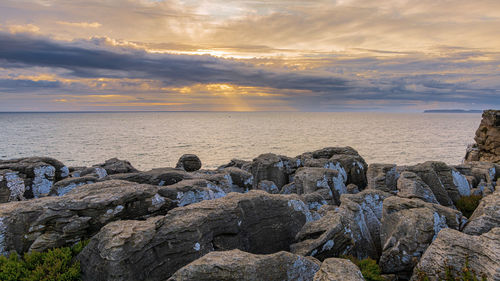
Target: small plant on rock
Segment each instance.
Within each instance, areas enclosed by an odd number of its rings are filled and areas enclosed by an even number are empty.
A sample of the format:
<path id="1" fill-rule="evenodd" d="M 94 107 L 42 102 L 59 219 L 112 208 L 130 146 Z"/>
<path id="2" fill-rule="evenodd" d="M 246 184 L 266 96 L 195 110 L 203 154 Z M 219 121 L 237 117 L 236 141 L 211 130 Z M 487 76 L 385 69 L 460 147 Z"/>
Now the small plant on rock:
<path id="1" fill-rule="evenodd" d="M 0 256 L 0 280 L 13 281 L 17 280 L 24 281 L 54 281 L 69 281 L 80 280 L 80 265 L 78 261 L 74 261 L 74 257 L 85 247 L 88 242 L 80 242 L 71 247 L 54 248 L 45 252 L 37 252 L 25 253 L 22 258 L 15 253 L 11 253 L 9 257 Z"/>
<path id="2" fill-rule="evenodd" d="M 386 280 L 381 276 L 381 271 L 380 267 L 375 260 L 374 260 L 370 258 L 366 258 L 362 260 L 360 260 L 351 255 L 347 256 L 343 256 L 342 258 L 348 259 L 352 261 L 360 270 L 365 280 L 370 281 L 382 281 Z"/>

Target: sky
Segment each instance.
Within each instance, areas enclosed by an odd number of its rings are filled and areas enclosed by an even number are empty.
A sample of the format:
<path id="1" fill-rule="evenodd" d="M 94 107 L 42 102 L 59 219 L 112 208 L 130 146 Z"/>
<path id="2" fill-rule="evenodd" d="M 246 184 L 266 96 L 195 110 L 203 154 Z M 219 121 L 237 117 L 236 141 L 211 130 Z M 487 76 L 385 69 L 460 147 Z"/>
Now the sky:
<path id="1" fill-rule="evenodd" d="M 337 0 L 298 1 L 294 0 L 90 0 L 0 0 L 0 111 L 133 111 L 137 110 L 186 111 L 378 111 L 419 112 L 426 109 L 483 109 L 500 107 L 500 1 L 496 0 Z"/>

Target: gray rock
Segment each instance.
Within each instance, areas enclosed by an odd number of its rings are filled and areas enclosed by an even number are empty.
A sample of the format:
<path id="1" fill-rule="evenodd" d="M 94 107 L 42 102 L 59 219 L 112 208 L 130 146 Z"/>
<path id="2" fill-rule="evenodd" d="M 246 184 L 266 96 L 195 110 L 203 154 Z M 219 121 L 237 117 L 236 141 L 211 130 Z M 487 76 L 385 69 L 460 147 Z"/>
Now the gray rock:
<path id="1" fill-rule="evenodd" d="M 262 180 L 259 184 L 257 189 L 260 190 L 266 191 L 268 193 L 273 194 L 277 194 L 279 193 L 279 189 L 277 187 L 274 182 L 266 180 Z"/>
<path id="2" fill-rule="evenodd" d="M 335 204 L 340 204 L 340 195 L 347 193 L 347 190 L 343 176 L 336 170 L 323 168 L 311 167 L 301 167 L 296 171 L 294 179 L 295 184 L 296 188 L 298 194 L 305 194 L 314 192 L 321 189 L 326 189 L 330 194 L 329 200 L 333 199 Z"/>
<path id="3" fill-rule="evenodd" d="M 261 191 L 251 191 L 244 194 L 232 193 L 223 198 L 205 201 L 199 203 L 173 209 L 164 217 L 150 219 L 146 221 L 119 221 L 110 223 L 91 239 L 89 244 L 78 257 L 81 262 L 83 280 L 165 280 L 182 267 L 212 251 L 220 251 L 236 249 L 256 254 L 267 254 L 288 249 L 294 238 L 305 222 L 312 218 L 304 203 L 295 195 L 271 195 Z"/>
<path id="4" fill-rule="evenodd" d="M 484 276 L 488 280 L 500 280 L 500 227 L 496 227 L 480 236 L 473 236 L 450 229 L 443 229 L 424 254 L 415 269 L 411 280 L 415 281 L 419 280 L 419 274 L 425 273 L 430 281 L 444 280 L 447 266 L 450 272 L 456 276 L 461 274 L 463 268 L 467 260 L 470 268 L 476 273 L 478 277 Z"/>
<path id="5" fill-rule="evenodd" d="M 379 263 L 384 273 L 394 273 L 404 277 L 409 277 L 413 268 L 417 263 L 419 259 L 440 231 L 445 228 L 459 229 L 464 219 L 459 211 L 437 204 L 428 203 L 418 199 L 410 199 L 393 196 L 384 200 L 383 205 L 383 211 L 380 237 L 383 247 Z"/>
<path id="6" fill-rule="evenodd" d="M 382 203 L 390 194 L 377 190 L 367 189 L 357 194 L 345 194 L 341 196 L 341 206 L 335 211 L 329 211 L 319 220 L 310 222 L 305 225 L 298 234 L 296 238 L 298 242 L 291 246 L 291 252 L 305 256 L 310 255 L 322 260 L 332 257 L 338 257 L 342 255 L 353 255 L 360 259 L 370 257 L 377 259 L 381 252 L 380 237 L 380 221 L 382 217 Z"/>
<path id="7" fill-rule="evenodd" d="M 357 185 L 353 184 L 349 184 L 348 186 L 347 184 L 346 190 L 347 188 L 347 193 L 351 194 L 355 194 L 360 192 L 360 191 Z"/>
<path id="8" fill-rule="evenodd" d="M 169 200 L 158 195 L 156 186 L 136 184 L 124 181 L 105 181 L 105 182 L 87 185 L 76 188 L 64 196 L 56 197 L 47 197 L 26 201 L 13 202 L 0 204 L 0 254 L 4 254 L 9 251 L 14 250 L 21 253 L 31 250 L 41 251 L 55 247 L 70 245 L 80 240 L 89 238 L 103 226 L 109 222 L 121 219 L 138 219 L 165 213 L 174 206 Z"/>
<path id="9" fill-rule="evenodd" d="M 18 172 L 6 169 L 0 171 L 0 203 L 15 201 L 20 201 L 25 200 L 24 196 L 25 190 L 24 180 L 20 177 Z"/>
<path id="10" fill-rule="evenodd" d="M 249 190 L 252 189 L 253 183 L 253 175 L 249 172 L 236 167 L 229 167 L 227 168 L 221 169 L 219 170 L 223 173 L 228 173 L 230 176 L 232 180 L 233 185 L 234 185 L 240 188 L 241 192 L 244 192 Z"/>
<path id="11" fill-rule="evenodd" d="M 138 172 L 138 170 L 132 166 L 130 162 L 126 160 L 120 160 L 116 158 L 112 158 L 110 159 L 105 161 L 105 163 L 96 165 L 93 167 L 99 167 L 104 169 L 108 175 L 125 173 L 129 173 Z"/>
<path id="12" fill-rule="evenodd" d="M 219 167 L 218 169 L 223 169 L 231 167 L 235 167 L 243 170 L 249 172 L 251 171 L 251 167 L 252 163 L 251 161 L 242 160 L 238 159 L 233 159 L 228 163 Z"/>
<path id="13" fill-rule="evenodd" d="M 67 193 L 77 187 L 87 184 L 91 184 L 97 182 L 99 178 L 95 176 L 91 175 L 87 175 L 85 176 L 74 178 L 69 178 L 56 182 L 51 188 L 49 195 L 57 196 L 61 196 Z"/>
<path id="14" fill-rule="evenodd" d="M 261 180 L 268 180 L 274 182 L 279 189 L 291 181 L 296 169 L 300 166 L 300 160 L 270 153 L 266 154 L 262 154 L 253 160 L 251 168 L 251 172 L 254 178 L 253 183 L 253 188 L 256 190 Z"/>
<path id="15" fill-rule="evenodd" d="M 426 202 L 432 203 L 439 204 L 431 190 L 426 183 L 421 180 L 419 176 L 414 173 L 410 172 L 403 172 L 400 176 L 397 183 L 398 192 L 397 196 L 412 199 L 414 198 L 422 200 Z"/>
<path id="16" fill-rule="evenodd" d="M 470 162 L 459 165 L 453 167 L 462 174 L 466 176 L 470 184 L 471 188 L 478 188 L 481 194 L 488 194 L 494 191 L 497 179 L 500 177 L 500 169 L 498 169 L 498 165 L 488 162 Z"/>
<path id="17" fill-rule="evenodd" d="M 18 176 L 24 180 L 25 190 L 24 197 L 28 199 L 31 198 L 37 198 L 47 196 L 54 182 L 66 178 L 69 174 L 69 169 L 62 163 L 56 159 L 45 157 L 32 157 L 28 158 L 24 158 L 8 160 L 0 160 L 0 170 L 9 170 L 18 172 Z"/>
<path id="18" fill-rule="evenodd" d="M 249 281 L 307 281 L 312 280 L 315 274 L 319 269 L 319 262 L 313 258 L 296 255 L 282 251 L 274 254 L 264 255 L 257 255 L 236 250 L 216 252 L 211 252 L 178 270 L 168 281 L 185 281 L 189 280 L 204 281 L 238 281 L 242 280 Z"/>
<path id="19" fill-rule="evenodd" d="M 418 165 L 404 167 L 405 170 L 416 174 L 428 185 L 439 203 L 444 206 L 454 207 L 454 203 L 461 197 L 456 186 L 453 181 L 452 169 L 443 162 L 429 161 Z"/>
<path id="20" fill-rule="evenodd" d="M 183 169 L 189 172 L 200 170 L 202 165 L 201 161 L 198 156 L 197 156 L 193 154 L 185 154 L 180 157 L 180 158 L 177 163 L 176 168 Z"/>
<path id="21" fill-rule="evenodd" d="M 80 170 L 76 173 L 74 173 L 73 172 L 72 177 L 80 177 L 89 176 L 94 177 L 98 179 L 102 179 L 108 176 L 108 174 L 106 170 L 104 168 L 100 167 L 85 167 L 84 169 Z"/>
<path id="22" fill-rule="evenodd" d="M 138 183 L 156 185 L 161 186 L 165 186 L 174 184 L 182 180 L 187 179 L 193 179 L 192 175 L 181 169 L 167 168 L 158 168 L 148 171 L 144 172 L 128 173 L 110 175 L 103 180 L 115 179 L 118 180 L 124 180 Z"/>
<path id="23" fill-rule="evenodd" d="M 297 188 L 295 182 L 292 182 L 283 186 L 280 192 L 282 194 L 288 194 L 297 193 Z"/>
<path id="24" fill-rule="evenodd" d="M 366 176 L 367 176 L 367 188 L 380 190 L 386 192 L 396 193 L 397 189 L 397 181 L 399 177 L 399 174 L 396 168 L 397 168 L 395 164 L 381 164 L 375 163 L 377 164 L 369 164 L 368 168 Z"/>
<path id="25" fill-rule="evenodd" d="M 200 202 L 204 200 L 211 200 L 224 197 L 226 194 L 222 188 L 211 182 L 203 179 L 196 179 L 192 180 L 183 180 L 175 184 L 167 186 L 161 187 L 158 192 L 162 196 L 170 199 L 178 205 L 176 206 L 184 206 L 195 203 Z"/>
<path id="26" fill-rule="evenodd" d="M 481 199 L 481 201 L 479 205 L 474 212 L 463 230 L 464 233 L 471 235 L 480 235 L 489 231 L 495 227 L 500 227 L 500 189 L 497 189 L 495 192 Z"/>
<path id="27" fill-rule="evenodd" d="M 363 281 L 365 280 L 358 267 L 351 262 L 350 260 L 337 258 L 328 258 L 323 261 L 319 270 L 315 275 L 313 281 Z"/>

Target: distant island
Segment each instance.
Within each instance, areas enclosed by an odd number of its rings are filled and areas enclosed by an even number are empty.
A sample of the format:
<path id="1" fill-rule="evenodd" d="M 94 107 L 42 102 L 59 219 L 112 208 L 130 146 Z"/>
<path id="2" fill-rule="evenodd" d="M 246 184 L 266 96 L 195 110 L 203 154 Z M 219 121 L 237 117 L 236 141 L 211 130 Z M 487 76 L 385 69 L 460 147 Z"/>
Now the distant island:
<path id="1" fill-rule="evenodd" d="M 454 109 L 439 109 L 437 110 L 425 110 L 424 113 L 482 113 L 482 110 L 472 110 Z"/>

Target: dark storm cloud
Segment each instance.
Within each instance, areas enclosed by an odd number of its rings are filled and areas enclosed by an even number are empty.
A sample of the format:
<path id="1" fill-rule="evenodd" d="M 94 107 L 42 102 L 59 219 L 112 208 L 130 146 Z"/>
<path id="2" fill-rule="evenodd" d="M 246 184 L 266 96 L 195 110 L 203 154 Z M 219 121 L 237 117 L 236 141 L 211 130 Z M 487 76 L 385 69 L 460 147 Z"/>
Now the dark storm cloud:
<path id="1" fill-rule="evenodd" d="M 267 87 L 279 89 L 309 90 L 314 91 L 344 91 L 349 88 L 347 80 L 323 74 L 313 75 L 299 72 L 279 71 L 270 71 L 247 64 L 209 56 L 161 54 L 149 53 L 138 49 L 126 48 L 116 48 L 94 45 L 89 41 L 81 41 L 70 43 L 64 43 L 43 38 L 17 34 L 0 33 L 0 59 L 11 66 L 20 67 L 41 67 L 62 68 L 70 71 L 72 76 L 83 78 L 133 78 L 156 79 L 163 81 L 168 86 L 179 86 L 197 83 L 232 83 L 240 85 Z"/>

